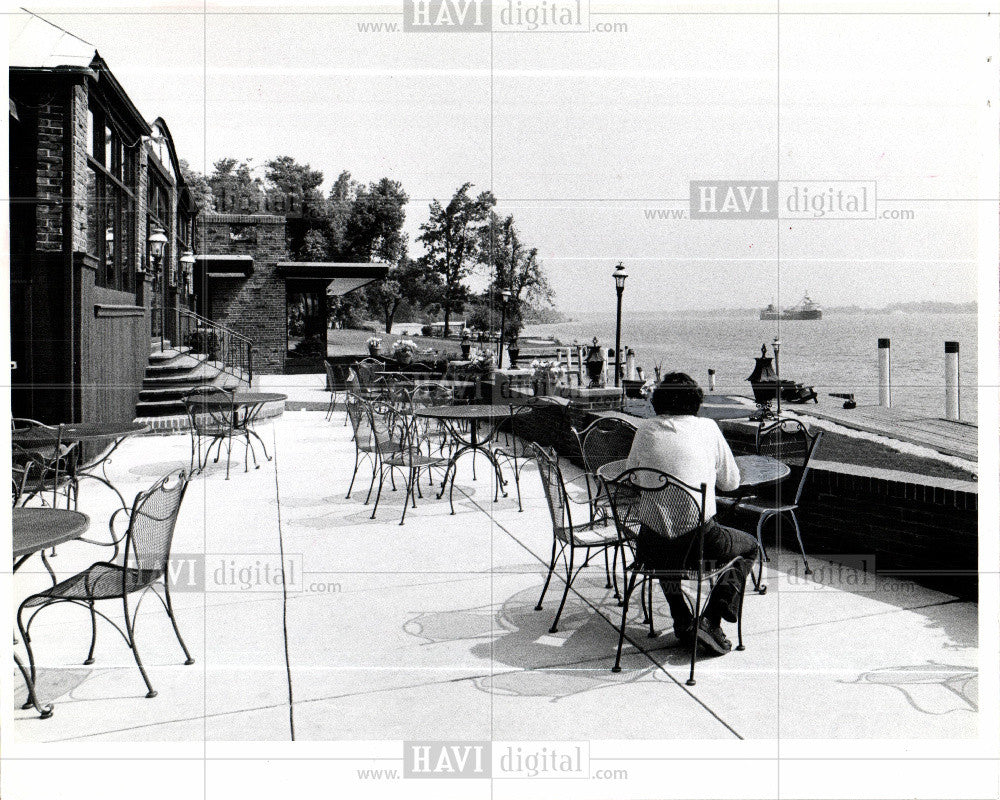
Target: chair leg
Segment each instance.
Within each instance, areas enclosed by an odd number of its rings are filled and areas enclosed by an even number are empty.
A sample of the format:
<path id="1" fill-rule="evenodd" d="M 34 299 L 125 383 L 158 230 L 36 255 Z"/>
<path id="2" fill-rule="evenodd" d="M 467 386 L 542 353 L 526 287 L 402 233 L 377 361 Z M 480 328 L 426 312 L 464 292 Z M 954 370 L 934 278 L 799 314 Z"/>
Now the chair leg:
<path id="1" fill-rule="evenodd" d="M 399 525 L 404 525 L 405 517 L 409 501 L 415 496 L 414 488 L 414 484 L 416 480 L 415 472 L 411 467 L 406 485 L 406 494 L 404 497 L 403 508 Z M 415 506 L 415 499 L 414 501 L 414 508 Z"/>
<path id="2" fill-rule="evenodd" d="M 372 458 L 372 471 L 370 483 L 364 503 L 365 505 L 369 502 L 374 484 L 377 471 L 380 471 L 380 463 L 376 458 Z"/>
<path id="3" fill-rule="evenodd" d="M 609 559 L 608 554 L 607 548 L 605 546 L 604 551 L 604 556 L 606 575 L 606 582 L 605 589 L 612 589 L 612 583 Z"/>
<path id="4" fill-rule="evenodd" d="M 350 499 L 351 492 L 353 488 L 354 481 L 355 481 L 359 464 L 359 452 L 356 447 L 355 457 L 354 468 L 351 481 L 349 485 L 348 491 L 345 499 Z"/>
<path id="5" fill-rule="evenodd" d="M 806 575 L 813 574 L 809 566 L 802 539 L 799 524 L 794 510 L 789 512 L 792 519 L 805 568 L 804 571 Z"/>
<path id="6" fill-rule="evenodd" d="M 739 651 L 745 650 L 742 633 L 742 626 L 743 606 L 746 588 L 745 583 L 740 593 L 737 615 L 737 632 L 738 642 L 735 649 Z"/>
<path id="7" fill-rule="evenodd" d="M 133 655 L 135 661 L 147 688 L 146 698 L 150 699 L 157 696 L 157 692 L 153 688 L 145 669 L 140 656 L 135 639 L 134 630 L 134 625 L 129 613 L 127 598 L 126 596 L 123 601 L 125 616 L 125 621 L 128 638 L 128 643 Z"/>
<path id="8" fill-rule="evenodd" d="M 621 624 L 619 634 L 619 639 L 615 663 L 611 671 L 615 673 L 622 671 L 620 664 L 626 629 L 629 600 L 633 590 L 637 577 L 637 573 L 633 572 L 624 588 L 623 595 Z"/>
<path id="9" fill-rule="evenodd" d="M 648 604 L 647 612 L 649 629 L 648 638 L 656 638 L 658 634 L 654 626 L 653 601 L 653 592 L 654 580 L 648 579 L 644 576 L 643 581 L 648 590 L 647 600 Z"/>
<path id="10" fill-rule="evenodd" d="M 87 658 L 83 663 L 86 665 L 90 665 L 94 663 L 94 655 L 96 643 L 97 627 L 96 615 L 93 600 L 89 604 L 92 627 L 92 638 L 89 651 Z"/>
<path id="11" fill-rule="evenodd" d="M 573 568 L 575 549 L 572 545 L 569 545 L 569 555 L 566 578 L 566 583 L 560 604 L 549 632 L 555 634 L 558 630 L 558 623 L 571 587 L 572 582 L 574 577 Z M 563 555 L 565 561 L 565 547 L 563 547 Z"/>
<path id="12" fill-rule="evenodd" d="M 756 531 L 757 542 L 760 555 L 758 561 L 757 574 L 754 580 L 755 590 L 758 594 L 763 595 L 767 593 L 767 586 L 763 584 L 763 572 L 765 562 L 769 561 L 762 539 L 762 532 L 764 524 L 769 516 L 763 513 L 759 518 Z M 753 569 L 751 566 L 751 575 L 753 575 Z"/>
<path id="13" fill-rule="evenodd" d="M 541 594 L 535 608 L 536 612 L 542 610 L 542 604 L 552 576 L 554 569 L 557 556 L 557 541 L 554 536 L 551 555 L 548 571 Z"/>
<path id="14" fill-rule="evenodd" d="M 377 509 L 379 502 L 384 481 L 384 469 L 379 469 L 379 484 L 372 513 L 370 518 L 375 519 Z M 373 482 L 374 480 L 374 469 L 373 471 Z M 404 503 L 404 510 L 405 508 L 405 501 Z"/>
<path id="15" fill-rule="evenodd" d="M 165 604 L 167 612 L 177 639 L 183 651 L 186 658 L 185 665 L 190 665 L 195 663 L 194 659 L 190 654 L 182 637 L 178 627 L 173 609 L 168 586 L 164 583 L 164 592 L 166 600 Z"/>

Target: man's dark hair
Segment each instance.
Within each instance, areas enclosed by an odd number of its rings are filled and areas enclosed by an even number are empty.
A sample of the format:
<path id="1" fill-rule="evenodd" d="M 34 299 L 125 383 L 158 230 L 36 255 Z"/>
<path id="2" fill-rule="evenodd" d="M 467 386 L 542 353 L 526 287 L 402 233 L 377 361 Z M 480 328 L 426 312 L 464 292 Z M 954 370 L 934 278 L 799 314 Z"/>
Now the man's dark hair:
<path id="1" fill-rule="evenodd" d="M 703 391 L 695 380 L 685 373 L 675 372 L 665 376 L 653 391 L 651 397 L 651 403 L 655 413 L 659 415 L 694 415 L 698 413 L 704 396 Z"/>

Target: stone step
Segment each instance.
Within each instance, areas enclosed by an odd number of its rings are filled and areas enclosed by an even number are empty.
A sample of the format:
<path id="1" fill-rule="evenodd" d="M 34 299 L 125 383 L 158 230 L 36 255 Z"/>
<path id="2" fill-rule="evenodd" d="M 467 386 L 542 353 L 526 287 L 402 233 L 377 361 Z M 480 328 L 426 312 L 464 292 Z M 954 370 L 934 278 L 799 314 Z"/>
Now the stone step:
<path id="1" fill-rule="evenodd" d="M 143 401 L 147 400 L 151 401 L 171 399 L 179 399 L 192 390 L 203 387 L 214 386 L 230 390 L 234 390 L 246 385 L 245 381 L 241 381 L 233 376 L 226 373 L 221 373 L 209 381 L 189 381 L 161 387 L 145 388 L 141 389 L 139 399 Z"/>
<path id="2" fill-rule="evenodd" d="M 147 368 L 146 373 L 146 377 L 155 377 L 167 375 L 173 372 L 180 371 L 189 370 L 197 368 L 205 359 L 200 354 L 180 354 L 170 359 L 161 359 L 150 363 Z"/>
<path id="3" fill-rule="evenodd" d="M 150 363 L 159 363 L 173 359 L 180 355 L 191 353 L 192 349 L 186 346 L 176 348 L 171 348 L 161 351 L 157 350 L 151 352 L 149 357 Z"/>
<path id="4" fill-rule="evenodd" d="M 200 363 L 196 368 L 164 374 L 147 375 L 143 382 L 143 388 L 152 388 L 187 383 L 200 383 L 210 381 L 218 375 L 222 374 L 224 365 L 220 362 L 208 361 Z"/>
<path id="5" fill-rule="evenodd" d="M 156 417 L 168 415 L 186 414 L 186 410 L 184 404 L 178 400 L 172 400 L 150 401 L 141 400 L 137 403 L 136 410 L 136 417 Z"/>

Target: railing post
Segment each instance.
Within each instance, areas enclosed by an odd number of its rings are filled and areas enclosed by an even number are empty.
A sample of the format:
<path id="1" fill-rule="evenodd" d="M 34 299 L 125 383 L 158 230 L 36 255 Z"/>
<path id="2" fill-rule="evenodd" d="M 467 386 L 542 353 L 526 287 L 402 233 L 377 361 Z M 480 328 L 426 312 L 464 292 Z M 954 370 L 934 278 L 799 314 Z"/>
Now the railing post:
<path id="1" fill-rule="evenodd" d="M 959 352 L 959 341 L 945 341 L 945 417 L 950 420 L 960 420 Z"/>
<path id="2" fill-rule="evenodd" d="M 879 397 L 879 405 L 885 407 L 891 407 L 891 371 L 890 338 L 878 338 L 878 375 Z"/>

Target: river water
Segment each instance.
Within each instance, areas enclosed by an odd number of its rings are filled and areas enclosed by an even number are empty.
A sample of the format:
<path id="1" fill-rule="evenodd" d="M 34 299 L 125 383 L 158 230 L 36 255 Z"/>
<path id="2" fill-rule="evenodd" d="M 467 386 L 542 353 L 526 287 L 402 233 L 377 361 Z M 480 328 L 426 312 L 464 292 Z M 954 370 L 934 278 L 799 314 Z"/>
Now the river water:
<path id="1" fill-rule="evenodd" d="M 817 321 L 760 321 L 755 313 L 743 311 L 707 316 L 659 314 L 626 314 L 622 327 L 622 345 L 636 350 L 636 362 L 652 377 L 654 365 L 661 365 L 664 373 L 677 370 L 689 373 L 707 388 L 708 368 L 716 369 L 717 391 L 749 394 L 750 388 L 745 379 L 751 374 L 762 343 L 768 343 L 780 336 L 780 376 L 815 386 L 822 404 L 841 402 L 827 396 L 828 392 L 853 392 L 861 405 L 878 402 L 877 338 L 888 337 L 891 341 L 893 406 L 939 417 L 944 415 L 944 341 L 952 340 L 960 342 L 960 391 L 962 420 L 977 421 L 977 316 L 973 313 L 844 312 L 828 311 Z M 607 346 L 614 347 L 615 317 L 614 312 L 577 313 L 571 322 L 528 326 L 523 334 L 555 337 L 564 344 L 587 343 L 596 335 Z"/>

